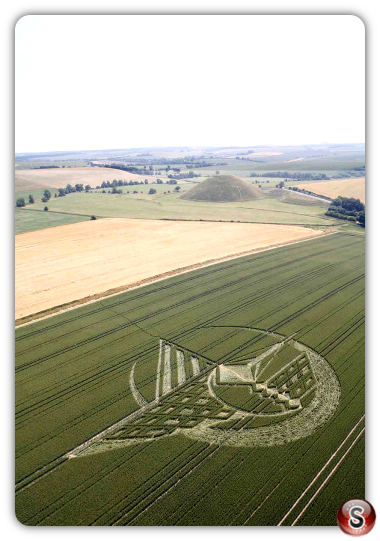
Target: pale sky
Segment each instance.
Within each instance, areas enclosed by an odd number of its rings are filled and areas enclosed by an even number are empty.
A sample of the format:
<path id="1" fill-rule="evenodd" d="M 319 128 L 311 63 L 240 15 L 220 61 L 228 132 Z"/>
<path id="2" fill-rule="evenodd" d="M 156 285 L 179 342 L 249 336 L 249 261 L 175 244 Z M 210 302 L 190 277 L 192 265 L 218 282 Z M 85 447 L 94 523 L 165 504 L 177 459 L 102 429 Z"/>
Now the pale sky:
<path id="1" fill-rule="evenodd" d="M 164 146 L 247 146 L 264 144 L 343 143 L 363 143 L 365 139 L 365 31 L 363 23 L 355 16 L 146 16 L 26 16 L 16 25 L 16 152 L 35 152 L 63 150 L 100 149 Z"/>

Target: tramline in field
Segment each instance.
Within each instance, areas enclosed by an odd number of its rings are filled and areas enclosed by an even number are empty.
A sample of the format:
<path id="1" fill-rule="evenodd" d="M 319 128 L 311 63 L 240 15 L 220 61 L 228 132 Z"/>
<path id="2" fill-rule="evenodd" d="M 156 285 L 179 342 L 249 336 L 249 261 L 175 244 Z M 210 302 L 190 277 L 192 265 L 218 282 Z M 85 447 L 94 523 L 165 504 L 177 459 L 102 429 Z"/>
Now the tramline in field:
<path id="1" fill-rule="evenodd" d="M 360 235 L 339 233 L 228 261 L 177 276 L 22 327 L 16 331 L 16 437 L 17 517 L 25 524 L 142 525 L 278 525 L 335 524 L 335 508 L 354 492 L 364 498 L 364 238 Z"/>

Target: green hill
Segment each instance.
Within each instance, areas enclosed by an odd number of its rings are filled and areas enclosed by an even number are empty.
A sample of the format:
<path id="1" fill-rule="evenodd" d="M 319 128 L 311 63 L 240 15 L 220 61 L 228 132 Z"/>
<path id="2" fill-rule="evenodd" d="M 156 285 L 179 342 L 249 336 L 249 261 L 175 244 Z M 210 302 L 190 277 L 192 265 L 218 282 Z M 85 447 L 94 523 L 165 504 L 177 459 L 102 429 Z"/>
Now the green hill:
<path id="1" fill-rule="evenodd" d="M 236 176 L 232 175 L 219 175 L 208 178 L 193 187 L 181 196 L 182 199 L 194 201 L 223 202 L 235 202 L 253 200 L 257 199 L 261 197 L 261 193 L 260 189 L 255 187 Z"/>

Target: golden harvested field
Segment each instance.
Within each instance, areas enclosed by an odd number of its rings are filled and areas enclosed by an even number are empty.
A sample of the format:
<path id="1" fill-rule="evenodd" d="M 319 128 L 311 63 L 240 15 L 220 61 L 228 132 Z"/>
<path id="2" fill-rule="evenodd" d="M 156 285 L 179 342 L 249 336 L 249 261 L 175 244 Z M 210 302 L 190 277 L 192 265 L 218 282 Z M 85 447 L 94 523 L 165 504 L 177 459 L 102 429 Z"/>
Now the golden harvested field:
<path id="1" fill-rule="evenodd" d="M 143 175 L 138 175 L 124 171 L 100 167 L 73 167 L 71 168 L 33 169 L 19 170 L 15 171 L 15 191 L 19 192 L 31 189 L 46 188 L 64 188 L 68 184 L 74 185 L 78 183 L 84 185 L 88 184 L 92 187 L 99 185 L 104 181 L 120 180 L 131 180 L 144 181 Z"/>
<path id="2" fill-rule="evenodd" d="M 145 281 L 194 267 L 223 258 L 317 236 L 324 232 L 297 226 L 284 226 L 264 224 L 245 224 L 210 222 L 174 222 L 158 220 L 143 220 L 114 218 L 71 224 L 17 235 L 15 242 L 15 315 L 17 319 L 67 303 L 114 289 L 137 285 Z"/>
<path id="3" fill-rule="evenodd" d="M 365 179 L 363 176 L 362 178 L 358 178 L 342 180 L 337 180 L 314 182 L 305 182 L 301 184 L 294 184 L 295 186 L 313 191 L 314 193 L 324 195 L 328 197 L 334 198 L 340 195 L 346 197 L 351 197 L 359 199 L 363 202 L 365 202 Z"/>

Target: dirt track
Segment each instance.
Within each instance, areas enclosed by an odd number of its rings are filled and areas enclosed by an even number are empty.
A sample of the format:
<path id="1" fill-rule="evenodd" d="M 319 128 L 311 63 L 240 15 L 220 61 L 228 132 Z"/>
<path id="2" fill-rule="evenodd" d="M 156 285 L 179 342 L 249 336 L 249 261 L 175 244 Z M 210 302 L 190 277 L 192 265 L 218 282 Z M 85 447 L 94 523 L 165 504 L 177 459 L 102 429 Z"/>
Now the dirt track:
<path id="1" fill-rule="evenodd" d="M 178 270 L 190 269 L 220 259 L 321 235 L 323 232 L 296 226 L 283 226 L 263 224 L 209 223 L 122 219 L 117 218 L 78 223 L 17 235 L 15 242 L 16 275 L 15 280 L 15 315 L 17 319 L 64 304 L 119 288 L 124 289 L 156 277 L 173 274 Z"/>

